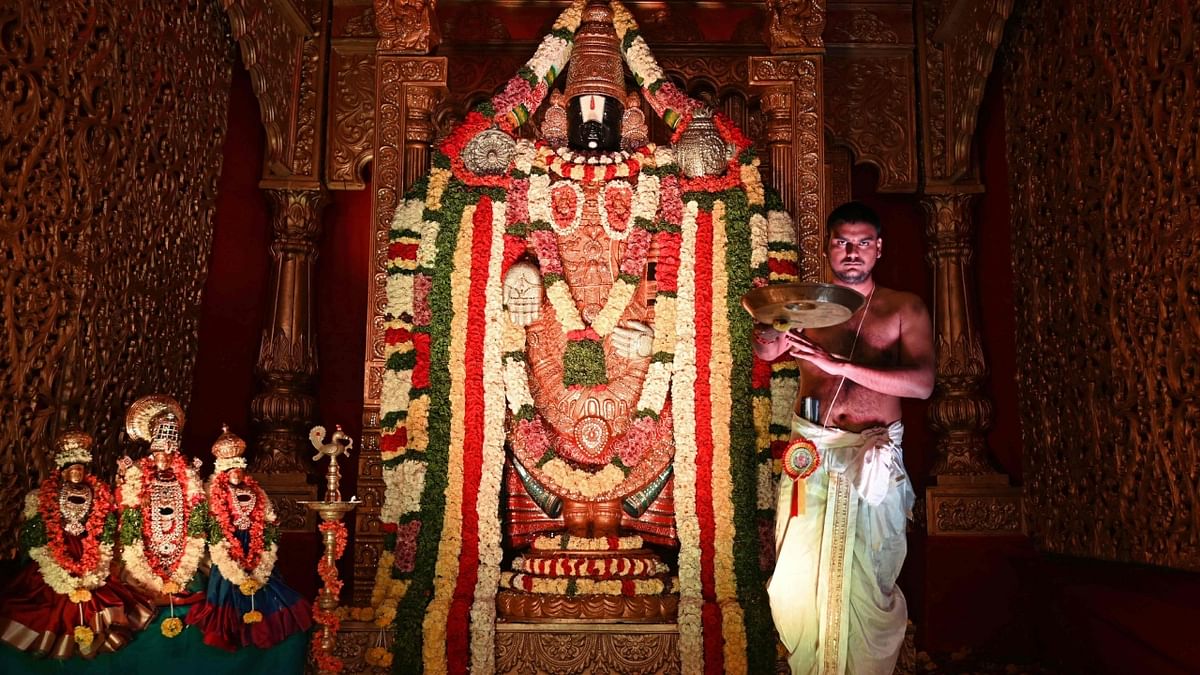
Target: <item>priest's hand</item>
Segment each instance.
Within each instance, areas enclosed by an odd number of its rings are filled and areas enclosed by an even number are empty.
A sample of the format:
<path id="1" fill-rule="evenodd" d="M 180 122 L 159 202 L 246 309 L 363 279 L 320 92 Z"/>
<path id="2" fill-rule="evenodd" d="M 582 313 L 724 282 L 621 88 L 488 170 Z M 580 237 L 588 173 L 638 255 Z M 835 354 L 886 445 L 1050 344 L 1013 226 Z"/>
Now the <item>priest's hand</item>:
<path id="1" fill-rule="evenodd" d="M 635 321 L 627 321 L 615 327 L 612 334 L 613 346 L 619 356 L 630 359 L 637 358 L 646 358 L 652 355 L 654 342 L 654 332 L 652 328 L 643 323 Z"/>

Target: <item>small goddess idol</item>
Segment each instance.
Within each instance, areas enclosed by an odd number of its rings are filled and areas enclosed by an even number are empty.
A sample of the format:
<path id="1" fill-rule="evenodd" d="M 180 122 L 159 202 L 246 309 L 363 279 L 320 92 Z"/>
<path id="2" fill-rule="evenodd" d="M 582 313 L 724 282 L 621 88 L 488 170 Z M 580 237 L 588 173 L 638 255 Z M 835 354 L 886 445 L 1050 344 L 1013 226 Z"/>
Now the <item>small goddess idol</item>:
<path id="1" fill-rule="evenodd" d="M 122 647 L 152 620 L 155 612 L 152 602 L 110 574 L 117 531 L 116 507 L 110 489 L 88 471 L 93 440 L 89 434 L 72 430 L 57 437 L 55 444 L 55 472 L 26 497 L 20 541 L 32 562 L 12 578 L 0 594 L 0 640 L 19 650 L 60 659 L 82 656 L 87 658 Z"/>
<path id="2" fill-rule="evenodd" d="M 311 625 L 311 609 L 308 602 L 284 583 L 275 571 L 279 536 L 275 511 L 264 490 L 245 470 L 245 442 L 226 428 L 212 447 L 217 469 L 209 481 L 207 492 L 210 515 L 208 542 L 212 566 L 205 598 L 187 615 L 187 623 L 201 628 L 205 644 L 232 651 L 250 644 L 265 649 L 275 645 L 294 633 L 307 630 Z"/>
<path id="3" fill-rule="evenodd" d="M 198 594 L 188 594 L 187 590 L 204 556 L 208 515 L 202 482 L 195 468 L 180 452 L 180 440 L 184 419 L 183 411 L 174 399 L 163 395 L 150 395 L 134 401 L 126 415 L 126 433 L 133 441 L 149 441 L 149 455 L 134 463 L 126 457 L 122 461 L 123 471 L 117 494 L 121 510 L 120 535 L 126 576 L 134 585 L 155 597 L 158 605 L 170 605 L 170 617 L 163 621 L 160 629 L 165 637 L 174 638 L 184 629 L 181 619 L 175 616 L 175 605 L 198 601 Z"/>

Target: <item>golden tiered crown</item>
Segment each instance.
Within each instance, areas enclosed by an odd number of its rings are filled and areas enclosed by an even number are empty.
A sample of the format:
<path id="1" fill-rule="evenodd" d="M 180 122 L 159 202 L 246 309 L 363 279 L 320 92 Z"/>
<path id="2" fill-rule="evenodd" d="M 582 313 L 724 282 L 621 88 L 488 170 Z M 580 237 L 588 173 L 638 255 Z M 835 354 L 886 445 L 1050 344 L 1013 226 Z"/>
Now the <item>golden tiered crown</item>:
<path id="1" fill-rule="evenodd" d="M 55 450 L 54 457 L 55 466 L 61 468 L 75 464 L 86 464 L 92 461 L 91 447 L 94 443 L 94 438 L 89 434 L 80 430 L 70 430 L 61 434 L 55 439 L 54 446 Z"/>
<path id="2" fill-rule="evenodd" d="M 176 400 L 169 396 L 161 394 L 152 394 L 138 399 L 129 408 L 126 418 L 126 433 L 134 441 L 149 441 L 151 451 L 175 452 L 179 450 L 181 430 L 185 422 L 185 418 L 182 408 Z"/>
<path id="3" fill-rule="evenodd" d="M 600 95 L 612 97 L 624 106 L 626 95 L 623 63 L 616 31 L 613 22 L 613 10 L 608 0 L 589 0 L 583 11 L 580 25 L 575 36 L 575 43 L 570 60 L 565 91 L 567 102 L 582 95 Z"/>
<path id="4" fill-rule="evenodd" d="M 228 425 L 222 424 L 222 433 L 213 444 L 211 450 L 216 459 L 215 466 L 218 472 L 226 471 L 235 468 L 246 468 L 246 462 L 243 456 L 247 447 L 246 442 L 235 434 L 229 431 Z"/>

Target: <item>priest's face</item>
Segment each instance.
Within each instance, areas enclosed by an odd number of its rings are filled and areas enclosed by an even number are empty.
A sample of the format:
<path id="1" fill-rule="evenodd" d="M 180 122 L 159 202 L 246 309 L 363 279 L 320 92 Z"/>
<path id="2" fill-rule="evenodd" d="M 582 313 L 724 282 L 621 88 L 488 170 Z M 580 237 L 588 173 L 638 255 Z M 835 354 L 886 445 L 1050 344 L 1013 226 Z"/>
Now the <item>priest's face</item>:
<path id="1" fill-rule="evenodd" d="M 582 151 L 612 152 L 620 149 L 620 127 L 622 110 L 620 102 L 610 97 L 594 95 L 575 96 L 570 102 L 568 109 L 568 144 L 571 149 Z"/>
<path id="2" fill-rule="evenodd" d="M 857 284 L 866 281 L 870 276 L 882 249 L 882 241 L 876 228 L 869 223 L 853 222 L 843 222 L 833 228 L 830 234 L 827 254 L 833 275 L 842 283 Z"/>

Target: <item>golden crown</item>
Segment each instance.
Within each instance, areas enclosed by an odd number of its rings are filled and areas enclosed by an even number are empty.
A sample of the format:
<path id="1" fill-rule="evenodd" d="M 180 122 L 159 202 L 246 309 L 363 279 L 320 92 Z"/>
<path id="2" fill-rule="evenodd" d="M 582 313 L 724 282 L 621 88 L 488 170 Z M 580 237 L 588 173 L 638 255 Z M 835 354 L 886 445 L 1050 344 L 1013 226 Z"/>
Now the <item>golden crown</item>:
<path id="1" fill-rule="evenodd" d="M 600 95 L 612 97 L 624 106 L 626 93 L 623 62 L 619 46 L 619 41 L 613 22 L 613 10 L 608 0 L 589 0 L 583 11 L 580 25 L 576 33 L 565 88 L 565 94 L 568 101 L 582 95 Z"/>
<path id="2" fill-rule="evenodd" d="M 178 449 L 180 432 L 186 420 L 182 408 L 174 398 L 161 394 L 152 394 L 138 399 L 130 406 L 126 418 L 126 433 L 132 440 L 151 442 L 151 450 L 163 450 L 172 452 Z"/>
<path id="3" fill-rule="evenodd" d="M 60 468 L 76 464 L 86 464 L 92 462 L 91 448 L 94 443 L 94 438 L 89 434 L 80 430 L 70 430 L 58 435 L 54 442 L 55 451 L 54 456 L 55 465 Z"/>
<path id="4" fill-rule="evenodd" d="M 230 459 L 240 457 L 244 454 L 247 446 L 246 442 L 235 434 L 229 431 L 228 425 L 222 425 L 222 433 L 217 439 L 212 446 L 212 450 L 213 456 L 217 459 Z"/>

